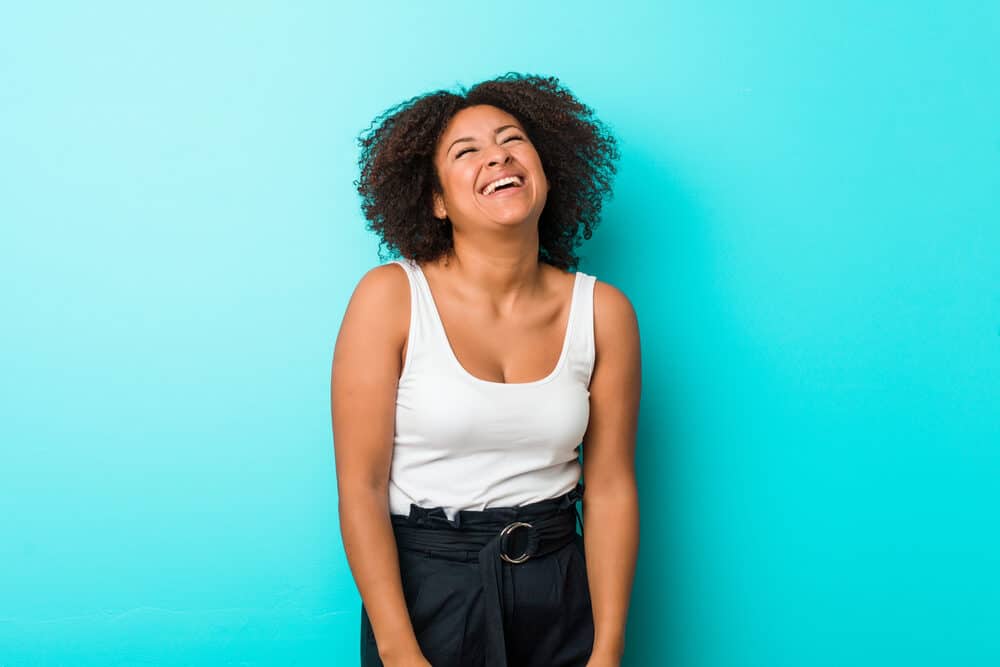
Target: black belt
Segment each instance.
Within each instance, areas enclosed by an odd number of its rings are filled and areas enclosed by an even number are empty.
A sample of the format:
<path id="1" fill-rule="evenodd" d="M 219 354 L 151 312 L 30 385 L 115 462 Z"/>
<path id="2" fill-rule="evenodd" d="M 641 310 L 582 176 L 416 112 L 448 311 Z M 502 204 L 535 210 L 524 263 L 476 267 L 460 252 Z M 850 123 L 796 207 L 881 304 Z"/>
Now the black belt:
<path id="1" fill-rule="evenodd" d="M 583 485 L 579 484 L 572 491 L 556 498 L 511 508 L 491 508 L 481 511 L 460 511 L 452 521 L 448 519 L 442 508 L 427 509 L 411 503 L 409 516 L 391 515 L 397 546 L 401 549 L 418 551 L 432 556 L 439 554 L 453 559 L 465 550 L 467 560 L 478 560 L 485 597 L 485 606 L 487 667 L 507 667 L 504 634 L 504 607 L 513 605 L 513 600 L 504 599 L 503 576 L 509 567 L 559 550 L 576 539 L 576 520 L 582 521 L 575 504 L 583 495 Z"/>

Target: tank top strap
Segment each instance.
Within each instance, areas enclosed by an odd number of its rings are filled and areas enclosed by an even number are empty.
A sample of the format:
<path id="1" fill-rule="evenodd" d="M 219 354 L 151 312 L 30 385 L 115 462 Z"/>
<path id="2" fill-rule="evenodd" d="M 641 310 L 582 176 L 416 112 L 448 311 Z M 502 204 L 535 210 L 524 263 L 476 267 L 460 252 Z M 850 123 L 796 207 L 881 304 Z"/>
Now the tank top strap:
<path id="1" fill-rule="evenodd" d="M 567 364 L 570 370 L 584 385 L 589 387 L 595 361 L 594 310 L 593 297 L 596 277 L 579 271 L 579 278 L 576 282 L 576 287 L 578 291 L 575 295 L 576 302 L 573 312 L 573 333 L 568 353 Z"/>
<path id="2" fill-rule="evenodd" d="M 400 265 L 406 272 L 410 288 L 410 318 L 406 357 L 403 370 L 403 376 L 408 375 L 410 370 L 415 366 L 435 368 L 441 368 L 446 361 L 438 340 L 436 316 L 433 299 L 417 265 L 409 258 L 391 261 Z"/>

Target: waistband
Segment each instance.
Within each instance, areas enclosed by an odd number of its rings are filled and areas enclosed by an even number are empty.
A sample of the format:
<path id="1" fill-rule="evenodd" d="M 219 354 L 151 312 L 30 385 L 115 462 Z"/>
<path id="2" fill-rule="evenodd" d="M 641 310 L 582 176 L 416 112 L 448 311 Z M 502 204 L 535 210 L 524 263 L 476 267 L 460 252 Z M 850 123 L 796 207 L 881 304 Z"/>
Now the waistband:
<path id="1" fill-rule="evenodd" d="M 490 508 L 483 510 L 462 510 L 450 521 L 441 507 L 425 508 L 411 503 L 409 516 L 390 515 L 398 548 L 454 560 L 478 561 L 484 593 L 486 632 L 487 667 L 507 667 L 504 634 L 504 609 L 514 604 L 504 591 L 503 580 L 510 568 L 531 558 L 554 552 L 575 540 L 577 523 L 583 528 L 576 502 L 583 498 L 583 484 L 578 484 L 573 490 L 558 497 L 516 507 Z"/>

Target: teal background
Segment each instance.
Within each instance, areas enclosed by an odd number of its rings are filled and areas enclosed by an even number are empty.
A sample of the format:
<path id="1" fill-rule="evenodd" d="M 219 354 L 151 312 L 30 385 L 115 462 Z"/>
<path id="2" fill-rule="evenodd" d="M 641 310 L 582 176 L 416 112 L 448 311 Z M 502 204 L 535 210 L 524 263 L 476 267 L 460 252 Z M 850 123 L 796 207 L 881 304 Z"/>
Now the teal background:
<path id="1" fill-rule="evenodd" d="M 643 535 L 624 664 L 699 667 L 987 666 L 1000 664 L 1000 534 L 997 529 L 1000 470 L 1000 4 L 993 2 L 580 2 L 569 4 L 380 3 L 366 8 L 328 3 L 23 3 L 4 7 L 0 28 L 0 665 L 356 665 L 360 601 L 340 545 L 328 400 L 330 360 L 340 319 L 357 279 L 382 260 L 359 212 L 355 138 L 380 111 L 415 94 L 515 71 L 556 75 L 617 132 L 624 159 L 601 228 L 583 248 L 582 269 L 624 290 L 641 320 L 644 374 L 638 453 Z"/>

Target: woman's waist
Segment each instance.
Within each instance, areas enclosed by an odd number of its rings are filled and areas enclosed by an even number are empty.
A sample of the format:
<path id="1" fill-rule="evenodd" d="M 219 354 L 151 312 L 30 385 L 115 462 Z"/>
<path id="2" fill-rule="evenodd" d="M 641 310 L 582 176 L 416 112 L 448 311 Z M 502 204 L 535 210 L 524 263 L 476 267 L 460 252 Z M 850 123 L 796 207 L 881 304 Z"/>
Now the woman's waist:
<path id="1" fill-rule="evenodd" d="M 583 496 L 583 486 L 578 484 L 571 491 L 557 497 L 514 507 L 496 507 L 479 510 L 461 510 L 450 520 L 441 507 L 429 508 L 411 504 L 408 516 L 392 515 L 391 520 L 398 547 L 405 551 L 414 551 L 432 555 L 465 552 L 470 556 L 498 539 L 502 552 L 516 559 L 518 554 L 540 555 L 561 547 L 575 538 L 578 518 L 575 502 Z"/>

